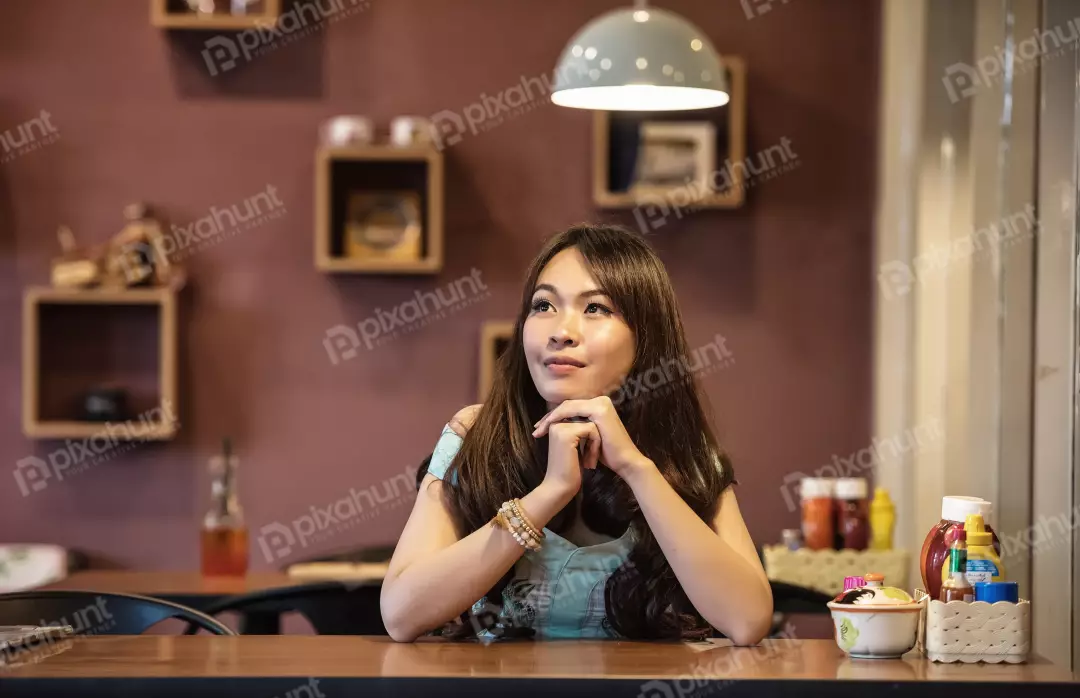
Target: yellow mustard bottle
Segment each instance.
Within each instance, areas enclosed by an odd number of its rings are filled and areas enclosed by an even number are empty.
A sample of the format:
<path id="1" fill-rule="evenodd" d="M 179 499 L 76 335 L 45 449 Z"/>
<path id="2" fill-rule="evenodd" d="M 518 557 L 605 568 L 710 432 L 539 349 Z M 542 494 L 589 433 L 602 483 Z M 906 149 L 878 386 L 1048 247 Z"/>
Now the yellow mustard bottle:
<path id="1" fill-rule="evenodd" d="M 895 522 L 895 508 L 886 489 L 882 487 L 876 487 L 870 506 L 871 542 L 870 546 L 871 550 L 891 550 L 893 546 L 893 533 Z"/>
<path id="2" fill-rule="evenodd" d="M 992 545 L 992 534 L 985 530 L 985 524 L 981 514 L 970 514 L 966 516 L 964 528 L 967 533 L 968 556 L 965 577 L 970 584 L 974 584 L 978 582 L 996 582 L 1005 581 L 1005 569 L 998 554 Z"/>

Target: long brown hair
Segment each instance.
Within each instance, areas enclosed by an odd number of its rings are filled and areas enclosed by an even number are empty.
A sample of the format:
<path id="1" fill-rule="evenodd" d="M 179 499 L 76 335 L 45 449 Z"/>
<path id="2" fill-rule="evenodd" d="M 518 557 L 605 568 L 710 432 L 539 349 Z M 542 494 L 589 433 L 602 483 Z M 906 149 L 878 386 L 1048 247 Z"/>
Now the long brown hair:
<path id="1" fill-rule="evenodd" d="M 580 225 L 552 237 L 530 265 L 512 338 L 497 363 L 492 389 L 451 464 L 445 481 L 458 483 L 442 490 L 459 535 L 465 536 L 488 523 L 503 501 L 524 496 L 543 481 L 547 460 L 547 438 L 534 439 L 531 426 L 546 413 L 546 406 L 531 378 L 522 346 L 522 332 L 540 272 L 558 252 L 577 247 L 598 283 L 621 312 L 637 340 L 634 362 L 625 382 L 612 391 L 619 416 L 638 449 L 656 464 L 666 480 L 699 517 L 711 524 L 721 492 L 732 482 L 733 470 L 710 430 L 688 363 L 687 343 L 672 284 L 659 258 L 639 236 L 618 227 Z M 683 639 L 706 636 L 711 630 L 691 604 L 656 541 L 628 484 L 602 465 L 583 474 L 581 516 L 590 529 L 617 538 L 632 527 L 636 542 L 628 560 L 610 577 L 604 590 L 607 620 L 616 633 L 631 639 Z M 667 378 L 663 386 L 639 397 L 621 388 L 640 384 L 645 373 L 660 369 Z M 559 534 L 569 528 L 576 509 L 573 502 L 554 517 L 547 527 Z M 495 599 L 512 576 L 512 569 L 488 596 Z"/>

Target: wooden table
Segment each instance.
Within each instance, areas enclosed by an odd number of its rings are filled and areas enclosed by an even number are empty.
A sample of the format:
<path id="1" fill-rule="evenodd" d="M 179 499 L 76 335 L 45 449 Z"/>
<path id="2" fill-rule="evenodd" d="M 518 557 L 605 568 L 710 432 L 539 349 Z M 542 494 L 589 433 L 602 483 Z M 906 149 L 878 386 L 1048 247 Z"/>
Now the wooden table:
<path id="1" fill-rule="evenodd" d="M 704 698 L 723 688 L 723 696 L 823 695 L 865 698 L 869 695 L 1004 697 L 1022 689 L 1039 698 L 1079 695 L 1071 673 L 1036 657 L 1024 665 L 934 664 L 912 653 L 900 660 L 855 660 L 847 657 L 829 640 L 770 640 L 755 648 L 736 648 L 721 639 L 699 644 L 578 641 L 552 642 L 519 641 L 484 645 L 433 640 L 401 645 L 386 638 L 335 636 L 104 636 L 71 639 L 43 649 L 40 661 L 0 667 L 0 694 L 6 698 L 57 696 L 229 696 L 234 698 L 380 696 L 397 698 L 467 696 L 590 698 L 607 695 L 640 698 Z"/>
<path id="2" fill-rule="evenodd" d="M 64 579 L 45 586 L 44 589 L 88 590 L 101 592 L 130 593 L 169 599 L 188 598 L 200 599 L 217 598 L 274 588 L 291 586 L 299 583 L 282 572 L 253 573 L 243 577 L 205 577 L 197 572 L 178 572 L 166 571 L 156 572 L 125 570 L 88 570 L 74 573 Z"/>
<path id="3" fill-rule="evenodd" d="M 272 572 L 252 573 L 242 577 L 207 577 L 197 572 L 175 571 L 94 570 L 76 572 L 62 580 L 42 587 L 46 589 L 74 589 L 138 594 L 171 599 L 184 597 L 197 599 L 216 598 L 300 584 L 318 579 L 357 582 L 381 582 L 385 574 L 387 564 L 342 565 L 322 564 L 297 566 L 297 573 Z M 323 572 L 319 574 L 303 571 L 309 569 Z"/>
<path id="4" fill-rule="evenodd" d="M 343 581 L 352 584 L 381 584 L 387 564 L 340 565 L 323 564 L 307 566 L 295 574 L 280 572 L 251 573 L 243 577 L 206 577 L 197 572 L 106 570 L 77 571 L 65 579 L 42 587 L 48 590 L 78 590 L 136 594 L 159 598 L 200 610 L 205 609 L 231 596 L 276 588 L 293 586 L 319 580 Z M 277 614 L 247 613 L 242 622 L 242 632 L 274 635 L 280 631 L 280 623 Z"/>

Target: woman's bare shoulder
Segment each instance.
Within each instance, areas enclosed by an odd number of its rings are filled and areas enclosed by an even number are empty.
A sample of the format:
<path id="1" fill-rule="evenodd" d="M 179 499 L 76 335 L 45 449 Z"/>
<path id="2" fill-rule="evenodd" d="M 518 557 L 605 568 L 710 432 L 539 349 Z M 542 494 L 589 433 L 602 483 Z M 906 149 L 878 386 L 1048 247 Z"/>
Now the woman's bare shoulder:
<path id="1" fill-rule="evenodd" d="M 454 432 L 463 437 L 471 427 L 482 405 L 477 404 L 466 407 L 457 412 L 450 420 L 449 425 Z"/>

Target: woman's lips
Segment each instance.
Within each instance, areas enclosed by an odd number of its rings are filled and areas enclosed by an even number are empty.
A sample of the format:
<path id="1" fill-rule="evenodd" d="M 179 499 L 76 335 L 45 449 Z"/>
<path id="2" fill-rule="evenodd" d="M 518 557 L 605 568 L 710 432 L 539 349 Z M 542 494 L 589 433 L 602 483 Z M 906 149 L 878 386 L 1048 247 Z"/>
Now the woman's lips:
<path id="1" fill-rule="evenodd" d="M 545 365 L 545 368 L 551 373 L 556 376 L 565 376 L 570 375 L 577 371 L 581 370 L 582 367 L 576 365 L 563 363 L 550 363 Z"/>

